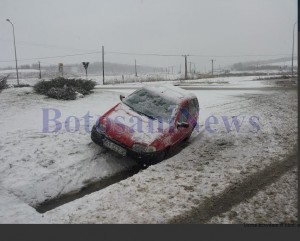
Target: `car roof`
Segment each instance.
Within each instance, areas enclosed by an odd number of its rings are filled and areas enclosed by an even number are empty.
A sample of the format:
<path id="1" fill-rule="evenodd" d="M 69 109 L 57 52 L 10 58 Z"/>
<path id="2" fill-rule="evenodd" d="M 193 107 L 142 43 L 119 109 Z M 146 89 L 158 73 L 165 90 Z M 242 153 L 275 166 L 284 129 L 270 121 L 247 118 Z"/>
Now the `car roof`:
<path id="1" fill-rule="evenodd" d="M 195 98 L 197 97 L 194 94 L 190 93 L 182 88 L 171 85 L 166 85 L 168 84 L 164 85 L 146 85 L 141 88 L 165 98 L 169 99 L 179 104 L 185 100 Z"/>

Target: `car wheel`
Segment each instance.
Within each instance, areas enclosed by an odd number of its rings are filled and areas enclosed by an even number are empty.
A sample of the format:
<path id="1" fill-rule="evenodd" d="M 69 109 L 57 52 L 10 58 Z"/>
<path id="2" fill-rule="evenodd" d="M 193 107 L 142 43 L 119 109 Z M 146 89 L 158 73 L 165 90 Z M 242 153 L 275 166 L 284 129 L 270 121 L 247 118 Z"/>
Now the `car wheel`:
<path id="1" fill-rule="evenodd" d="M 164 160 L 167 154 L 167 152 L 166 151 L 162 151 L 158 157 L 157 158 L 157 162 L 160 162 Z"/>
<path id="2" fill-rule="evenodd" d="M 101 139 L 96 135 L 99 133 L 97 133 L 95 125 L 94 125 L 91 132 L 91 138 L 94 143 L 99 145 L 102 146 L 102 142 Z"/>
<path id="3" fill-rule="evenodd" d="M 144 164 L 147 166 L 153 165 L 158 163 L 164 160 L 167 154 L 166 155 L 167 151 L 162 151 L 160 154 L 154 157 L 148 159 L 144 159 L 143 161 L 143 165 Z"/>

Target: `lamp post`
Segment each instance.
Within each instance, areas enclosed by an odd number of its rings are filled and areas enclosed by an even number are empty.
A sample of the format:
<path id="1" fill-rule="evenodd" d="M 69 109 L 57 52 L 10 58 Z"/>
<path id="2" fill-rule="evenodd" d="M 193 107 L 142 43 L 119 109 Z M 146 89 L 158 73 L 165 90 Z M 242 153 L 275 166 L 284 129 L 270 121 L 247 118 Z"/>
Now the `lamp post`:
<path id="1" fill-rule="evenodd" d="M 293 29 L 293 38 L 292 53 L 292 78 L 293 76 L 293 64 L 294 50 L 294 33 L 295 27 L 298 22 L 297 20 L 294 24 Z"/>
<path id="2" fill-rule="evenodd" d="M 10 23 L 12 26 L 13 30 L 14 44 L 15 57 L 16 67 L 17 80 L 17 84 L 19 87 L 19 79 L 18 72 L 17 57 L 16 48 L 15 37 L 14 26 L 12 22 L 8 19 L 5 20 Z"/>

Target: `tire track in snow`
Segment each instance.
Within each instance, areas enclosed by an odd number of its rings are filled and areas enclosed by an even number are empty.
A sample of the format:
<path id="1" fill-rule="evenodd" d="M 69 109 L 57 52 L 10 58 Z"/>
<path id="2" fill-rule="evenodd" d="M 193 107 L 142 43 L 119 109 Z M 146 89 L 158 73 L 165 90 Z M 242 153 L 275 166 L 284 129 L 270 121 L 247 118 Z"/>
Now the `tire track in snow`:
<path id="1" fill-rule="evenodd" d="M 252 197 L 261 190 L 275 181 L 287 172 L 297 165 L 298 150 L 294 150 L 293 154 L 289 155 L 286 159 L 279 161 L 273 163 L 264 169 L 247 177 L 243 182 L 236 184 L 238 185 L 231 186 L 224 190 L 220 195 L 211 197 L 207 199 L 201 204 L 197 207 L 194 208 L 189 212 L 180 216 L 174 217 L 169 223 L 205 223 L 209 221 L 212 217 L 219 215 L 230 210 L 234 206 Z"/>

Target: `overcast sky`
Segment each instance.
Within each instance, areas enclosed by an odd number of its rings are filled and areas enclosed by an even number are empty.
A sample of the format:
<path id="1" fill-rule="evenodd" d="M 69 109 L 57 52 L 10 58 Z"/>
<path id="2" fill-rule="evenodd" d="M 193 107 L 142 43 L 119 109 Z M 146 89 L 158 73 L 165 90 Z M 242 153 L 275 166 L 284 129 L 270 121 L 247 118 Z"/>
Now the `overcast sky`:
<path id="1" fill-rule="evenodd" d="M 283 56 L 240 56 L 244 55 L 269 55 L 292 54 L 292 43 L 293 25 L 297 18 L 297 0 L 131 0 L 0 0 L 0 61 L 14 60 L 13 38 L 11 25 L 5 21 L 7 17 L 14 23 L 16 37 L 18 58 L 21 64 L 32 63 L 39 60 L 21 61 L 23 59 L 38 58 L 101 51 L 101 46 L 105 45 L 105 51 L 114 52 L 172 54 L 177 55 L 186 54 L 203 55 L 196 57 L 189 57 L 188 61 L 194 62 L 200 70 L 210 67 L 209 59 L 214 58 L 217 66 L 240 61 L 275 58 Z M 136 57 L 138 64 L 162 67 L 184 65 L 183 57 L 136 56 L 111 54 L 107 53 L 105 57 L 107 61 L 112 62 L 133 64 Z M 101 61 L 101 53 L 88 55 L 49 59 L 40 59 L 42 63 L 74 63 L 84 61 Z M 12 65 L 15 62 L 0 62 L 0 67 Z M 297 37 L 294 43 L 297 47 Z M 238 54 L 240 57 L 230 57 Z"/>

